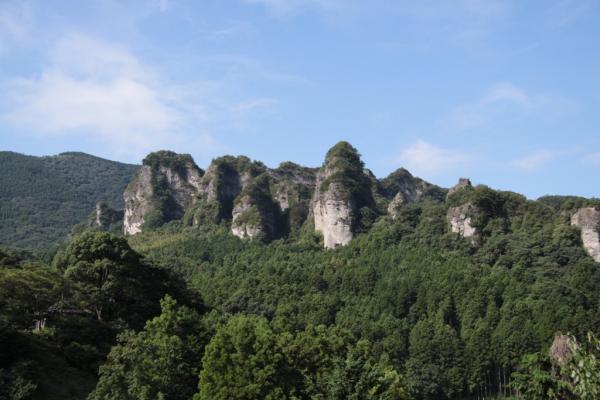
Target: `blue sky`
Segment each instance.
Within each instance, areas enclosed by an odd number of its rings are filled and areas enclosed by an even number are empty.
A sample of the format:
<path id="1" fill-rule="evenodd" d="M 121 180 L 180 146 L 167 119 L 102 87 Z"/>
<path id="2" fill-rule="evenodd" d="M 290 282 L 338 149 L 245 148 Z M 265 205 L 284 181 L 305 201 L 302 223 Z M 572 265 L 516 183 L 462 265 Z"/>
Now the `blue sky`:
<path id="1" fill-rule="evenodd" d="M 287 159 L 311 166 L 320 165 L 328 148 L 340 140 L 348 140 L 359 149 L 367 166 L 380 178 L 401 166 L 435 183 L 449 187 L 462 175 L 500 189 L 519 191 L 532 198 L 551 193 L 600 197 L 600 0 L 558 0 L 528 1 L 466 0 L 444 1 L 272 0 L 48 1 L 0 0 L 0 149 L 40 155 L 76 150 L 126 162 L 138 162 L 150 151 L 164 148 L 191 153 L 202 168 L 214 157 L 223 154 L 244 154 L 274 167 Z"/>

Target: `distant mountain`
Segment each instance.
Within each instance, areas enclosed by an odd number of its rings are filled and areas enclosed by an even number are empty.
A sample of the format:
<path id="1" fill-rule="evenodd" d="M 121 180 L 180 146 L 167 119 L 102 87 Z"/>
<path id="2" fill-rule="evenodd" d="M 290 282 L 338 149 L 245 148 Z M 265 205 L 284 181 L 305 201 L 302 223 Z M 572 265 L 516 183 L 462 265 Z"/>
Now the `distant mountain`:
<path id="1" fill-rule="evenodd" d="M 83 221 L 94 209 L 97 202 L 101 201 L 115 209 L 123 209 L 123 201 L 122 194 L 138 167 L 133 165 L 111 161 L 79 152 L 66 152 L 56 156 L 36 157 L 6 151 L 0 153 L 0 244 L 27 250 L 38 253 L 49 250 L 58 242 L 67 237 L 74 225 Z"/>

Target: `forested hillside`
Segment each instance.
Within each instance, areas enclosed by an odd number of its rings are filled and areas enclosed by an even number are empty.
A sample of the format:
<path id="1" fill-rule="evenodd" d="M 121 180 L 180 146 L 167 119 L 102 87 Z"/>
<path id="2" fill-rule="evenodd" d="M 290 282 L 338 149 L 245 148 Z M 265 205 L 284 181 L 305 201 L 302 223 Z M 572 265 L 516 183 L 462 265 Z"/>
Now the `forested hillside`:
<path id="1" fill-rule="evenodd" d="M 0 152 L 0 244 L 7 245 L 36 252 L 51 250 L 58 241 L 65 239 L 74 225 L 83 221 L 94 209 L 96 202 L 103 201 L 113 208 L 123 209 L 122 193 L 137 168 L 136 166 L 107 160 L 82 153 L 63 153 L 57 156 L 41 157 L 28 156 L 11 152 Z"/>
<path id="2" fill-rule="evenodd" d="M 546 399 L 600 399 L 600 342 L 596 337 L 600 330 L 600 263 L 596 260 L 600 227 L 600 199 L 550 196 L 533 201 L 513 192 L 499 191 L 463 179 L 449 191 L 428 183 L 401 169 L 380 181 L 364 169 L 356 149 L 344 142 L 333 147 L 319 171 L 287 163 L 274 170 L 244 157 L 220 157 L 205 171 L 195 166 L 191 157 L 163 151 L 148 158 L 127 189 L 131 236 L 104 232 L 96 226 L 80 225 L 80 232 L 47 263 L 18 252 L 0 249 L 0 399 L 199 400 L 325 399 L 329 400 Z M 165 214 L 171 204 L 178 213 Z"/>

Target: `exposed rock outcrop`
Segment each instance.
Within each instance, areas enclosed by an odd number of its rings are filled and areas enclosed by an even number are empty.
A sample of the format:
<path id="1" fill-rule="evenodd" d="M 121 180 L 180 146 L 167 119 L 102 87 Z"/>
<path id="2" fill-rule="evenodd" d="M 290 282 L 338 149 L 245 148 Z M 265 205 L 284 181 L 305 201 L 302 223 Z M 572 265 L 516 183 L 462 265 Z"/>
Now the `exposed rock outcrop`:
<path id="1" fill-rule="evenodd" d="M 389 204 L 387 210 L 388 214 L 394 219 L 396 219 L 399 213 L 400 208 L 404 205 L 409 202 L 406 197 L 406 195 L 402 192 L 398 192 Z"/>
<path id="2" fill-rule="evenodd" d="M 343 191 L 342 185 L 336 183 L 332 183 L 327 191 L 323 193 L 317 191 L 316 198 L 313 207 L 315 230 L 322 233 L 324 237 L 324 246 L 327 248 L 332 248 L 338 245 L 346 245 L 353 237 L 354 214 L 356 206 L 351 199 L 347 199 L 340 195 Z"/>
<path id="3" fill-rule="evenodd" d="M 236 237 L 253 239 L 258 238 L 267 240 L 277 236 L 279 232 L 278 227 L 278 211 L 277 206 L 273 201 L 270 192 L 270 179 L 265 173 L 249 183 L 240 196 L 236 199 L 232 213 L 232 232 Z"/>
<path id="4" fill-rule="evenodd" d="M 472 184 L 469 178 L 459 178 L 459 180 L 457 184 L 450 188 L 447 194 L 448 197 L 457 192 L 463 189 L 465 189 L 472 188 Z"/>
<path id="5" fill-rule="evenodd" d="M 363 173 L 363 164 L 357 151 L 348 142 L 340 142 L 328 151 L 324 164 L 317 174 L 317 180 L 311 208 L 314 219 L 315 230 L 323 235 L 325 248 L 332 248 L 338 245 L 345 245 L 353 238 L 356 228 L 360 223 L 360 215 L 359 210 L 363 207 L 372 207 L 374 203 L 371 190 L 369 178 Z"/>
<path id="6" fill-rule="evenodd" d="M 123 219 L 124 213 L 121 211 L 115 210 L 109 207 L 106 203 L 102 202 L 97 202 L 93 215 L 93 218 L 91 218 L 89 223 L 89 227 L 94 228 L 98 228 L 104 230 L 110 230 L 112 226 L 120 223 Z"/>
<path id="7" fill-rule="evenodd" d="M 316 184 L 316 176 L 318 169 L 314 168 L 307 168 L 291 162 L 285 162 L 280 164 L 278 168 L 269 171 L 269 173 L 275 183 L 274 200 L 279 204 L 281 212 L 285 212 L 298 203 L 303 203 L 306 207 L 309 203 Z"/>
<path id="8" fill-rule="evenodd" d="M 273 183 L 272 187 L 273 199 L 277 204 L 279 209 L 280 226 L 281 232 L 285 235 L 295 235 L 299 233 L 305 221 L 307 220 L 316 183 L 317 168 L 308 168 L 289 162 L 284 162 L 277 168 L 269 171 Z"/>
<path id="9" fill-rule="evenodd" d="M 168 151 L 159 151 L 149 155 L 144 159 L 142 167 L 138 171 L 124 193 L 125 210 L 123 228 L 126 235 L 138 234 L 149 222 L 153 226 L 157 226 L 165 222 L 182 217 L 187 206 L 192 203 L 199 190 L 203 171 L 197 167 L 190 155 L 181 155 Z"/>
<path id="10" fill-rule="evenodd" d="M 124 200 L 125 206 L 123 227 L 125 235 L 131 235 L 136 234 L 142 231 L 142 227 L 144 223 L 144 217 L 154 209 L 152 202 L 154 194 L 154 189 L 151 180 L 151 170 L 149 166 L 142 166 L 138 171 L 124 193 Z"/>
<path id="11" fill-rule="evenodd" d="M 242 156 L 237 157 L 229 156 L 223 156 L 213 160 L 207 170 L 201 182 L 199 199 L 194 208 L 189 213 L 193 225 L 198 226 L 198 225 L 218 223 L 223 220 L 231 220 L 235 200 L 252 179 L 265 171 L 266 167 L 262 163 L 256 162 L 252 162 L 248 157 Z"/>
<path id="12" fill-rule="evenodd" d="M 549 354 L 551 359 L 556 362 L 559 366 L 563 367 L 567 362 L 572 355 L 573 351 L 570 345 L 570 339 L 565 335 L 558 331 L 555 335 L 553 342 L 549 350 Z"/>
<path id="13" fill-rule="evenodd" d="M 571 218 L 571 225 L 579 227 L 581 230 L 581 237 L 583 246 L 588 253 L 596 262 L 600 262 L 600 210 L 592 207 L 586 207 L 578 210 Z"/>
<path id="14" fill-rule="evenodd" d="M 452 232 L 456 233 L 465 238 L 470 238 L 476 235 L 477 232 L 472 223 L 472 215 L 475 211 L 475 205 L 468 203 L 461 206 L 448 208 L 447 219 Z"/>
<path id="15" fill-rule="evenodd" d="M 387 212 L 393 219 L 397 217 L 399 209 L 404 205 L 416 202 L 426 198 L 432 200 L 443 201 L 446 194 L 446 190 L 439 187 L 414 176 L 404 168 L 400 168 L 392 173 L 387 177 L 381 180 L 378 191 L 384 197 L 391 200 L 387 207 Z"/>

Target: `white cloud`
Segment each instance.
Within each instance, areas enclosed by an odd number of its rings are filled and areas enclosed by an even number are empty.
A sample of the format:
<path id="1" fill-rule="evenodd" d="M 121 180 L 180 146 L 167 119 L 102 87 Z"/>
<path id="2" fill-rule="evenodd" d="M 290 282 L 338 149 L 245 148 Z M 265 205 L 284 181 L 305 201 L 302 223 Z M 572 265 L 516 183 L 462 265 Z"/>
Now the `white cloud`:
<path id="1" fill-rule="evenodd" d="M 452 172 L 452 170 L 467 164 L 471 161 L 471 157 L 460 151 L 456 150 L 437 147 L 423 140 L 417 140 L 414 144 L 402 151 L 397 161 L 416 174 L 426 176 L 438 175 L 442 173 Z"/>
<path id="2" fill-rule="evenodd" d="M 559 155 L 555 151 L 546 149 L 542 149 L 533 152 L 521 158 L 516 159 L 511 161 L 510 165 L 523 171 L 527 172 L 531 172 L 537 170 L 549 162 L 555 159 Z"/>
<path id="3" fill-rule="evenodd" d="M 125 49 L 107 42 L 79 35 L 68 35 L 51 50 L 48 65 L 44 67 L 39 76 L 14 79 L 5 84 L 5 101 L 0 120 L 10 124 L 18 130 L 44 136 L 59 136 L 70 135 L 90 138 L 99 141 L 111 149 L 113 154 L 131 160 L 139 159 L 148 151 L 161 147 L 181 147 L 189 138 L 182 132 L 191 117 L 187 100 L 177 88 L 163 83 L 151 69 L 144 65 L 133 55 Z M 204 143 L 215 142 L 204 133 L 197 133 L 194 140 Z"/>
<path id="4" fill-rule="evenodd" d="M 232 108 L 232 113 L 243 116 L 244 115 L 250 115 L 270 110 L 277 104 L 277 100 L 270 98 L 259 98 L 245 101 L 235 104 Z"/>
<path id="5" fill-rule="evenodd" d="M 509 83 L 499 83 L 491 87 L 483 98 L 481 102 L 484 105 L 493 104 L 499 102 L 504 102 L 511 103 L 518 106 L 526 108 L 531 106 L 532 100 L 528 94 L 524 90 Z"/>
<path id="6" fill-rule="evenodd" d="M 296 76 L 274 73 L 252 59 L 227 57 L 208 59 L 210 64 L 216 66 L 226 65 L 233 69 L 225 73 L 220 69 L 221 80 L 196 80 L 176 83 L 164 80 L 157 70 L 145 64 L 128 49 L 117 44 L 78 34 L 69 34 L 61 39 L 49 50 L 46 61 L 39 74 L 0 81 L 0 122 L 10 127 L 13 134 L 30 135 L 42 138 L 69 137 L 100 145 L 95 154 L 127 161 L 138 161 L 149 152 L 162 148 L 188 152 L 207 158 L 232 150 L 220 144 L 217 137 L 235 132 L 249 132 L 257 118 L 271 118 L 278 99 L 265 96 L 252 97 L 239 89 L 250 80 L 290 83 L 307 82 Z"/>
<path id="7" fill-rule="evenodd" d="M 596 165 L 600 166 L 600 152 L 595 152 L 586 155 L 583 157 L 583 161 L 588 164 Z"/>
<path id="8" fill-rule="evenodd" d="M 503 118 L 508 114 L 513 118 L 523 115 L 533 114 L 537 117 L 550 118 L 560 117 L 574 108 L 574 104 L 570 101 L 554 95 L 539 93 L 531 93 L 511 83 L 498 83 L 489 87 L 482 96 L 475 100 L 456 107 L 449 114 L 446 121 L 453 129 L 466 130 L 483 126 L 498 118 Z"/>

